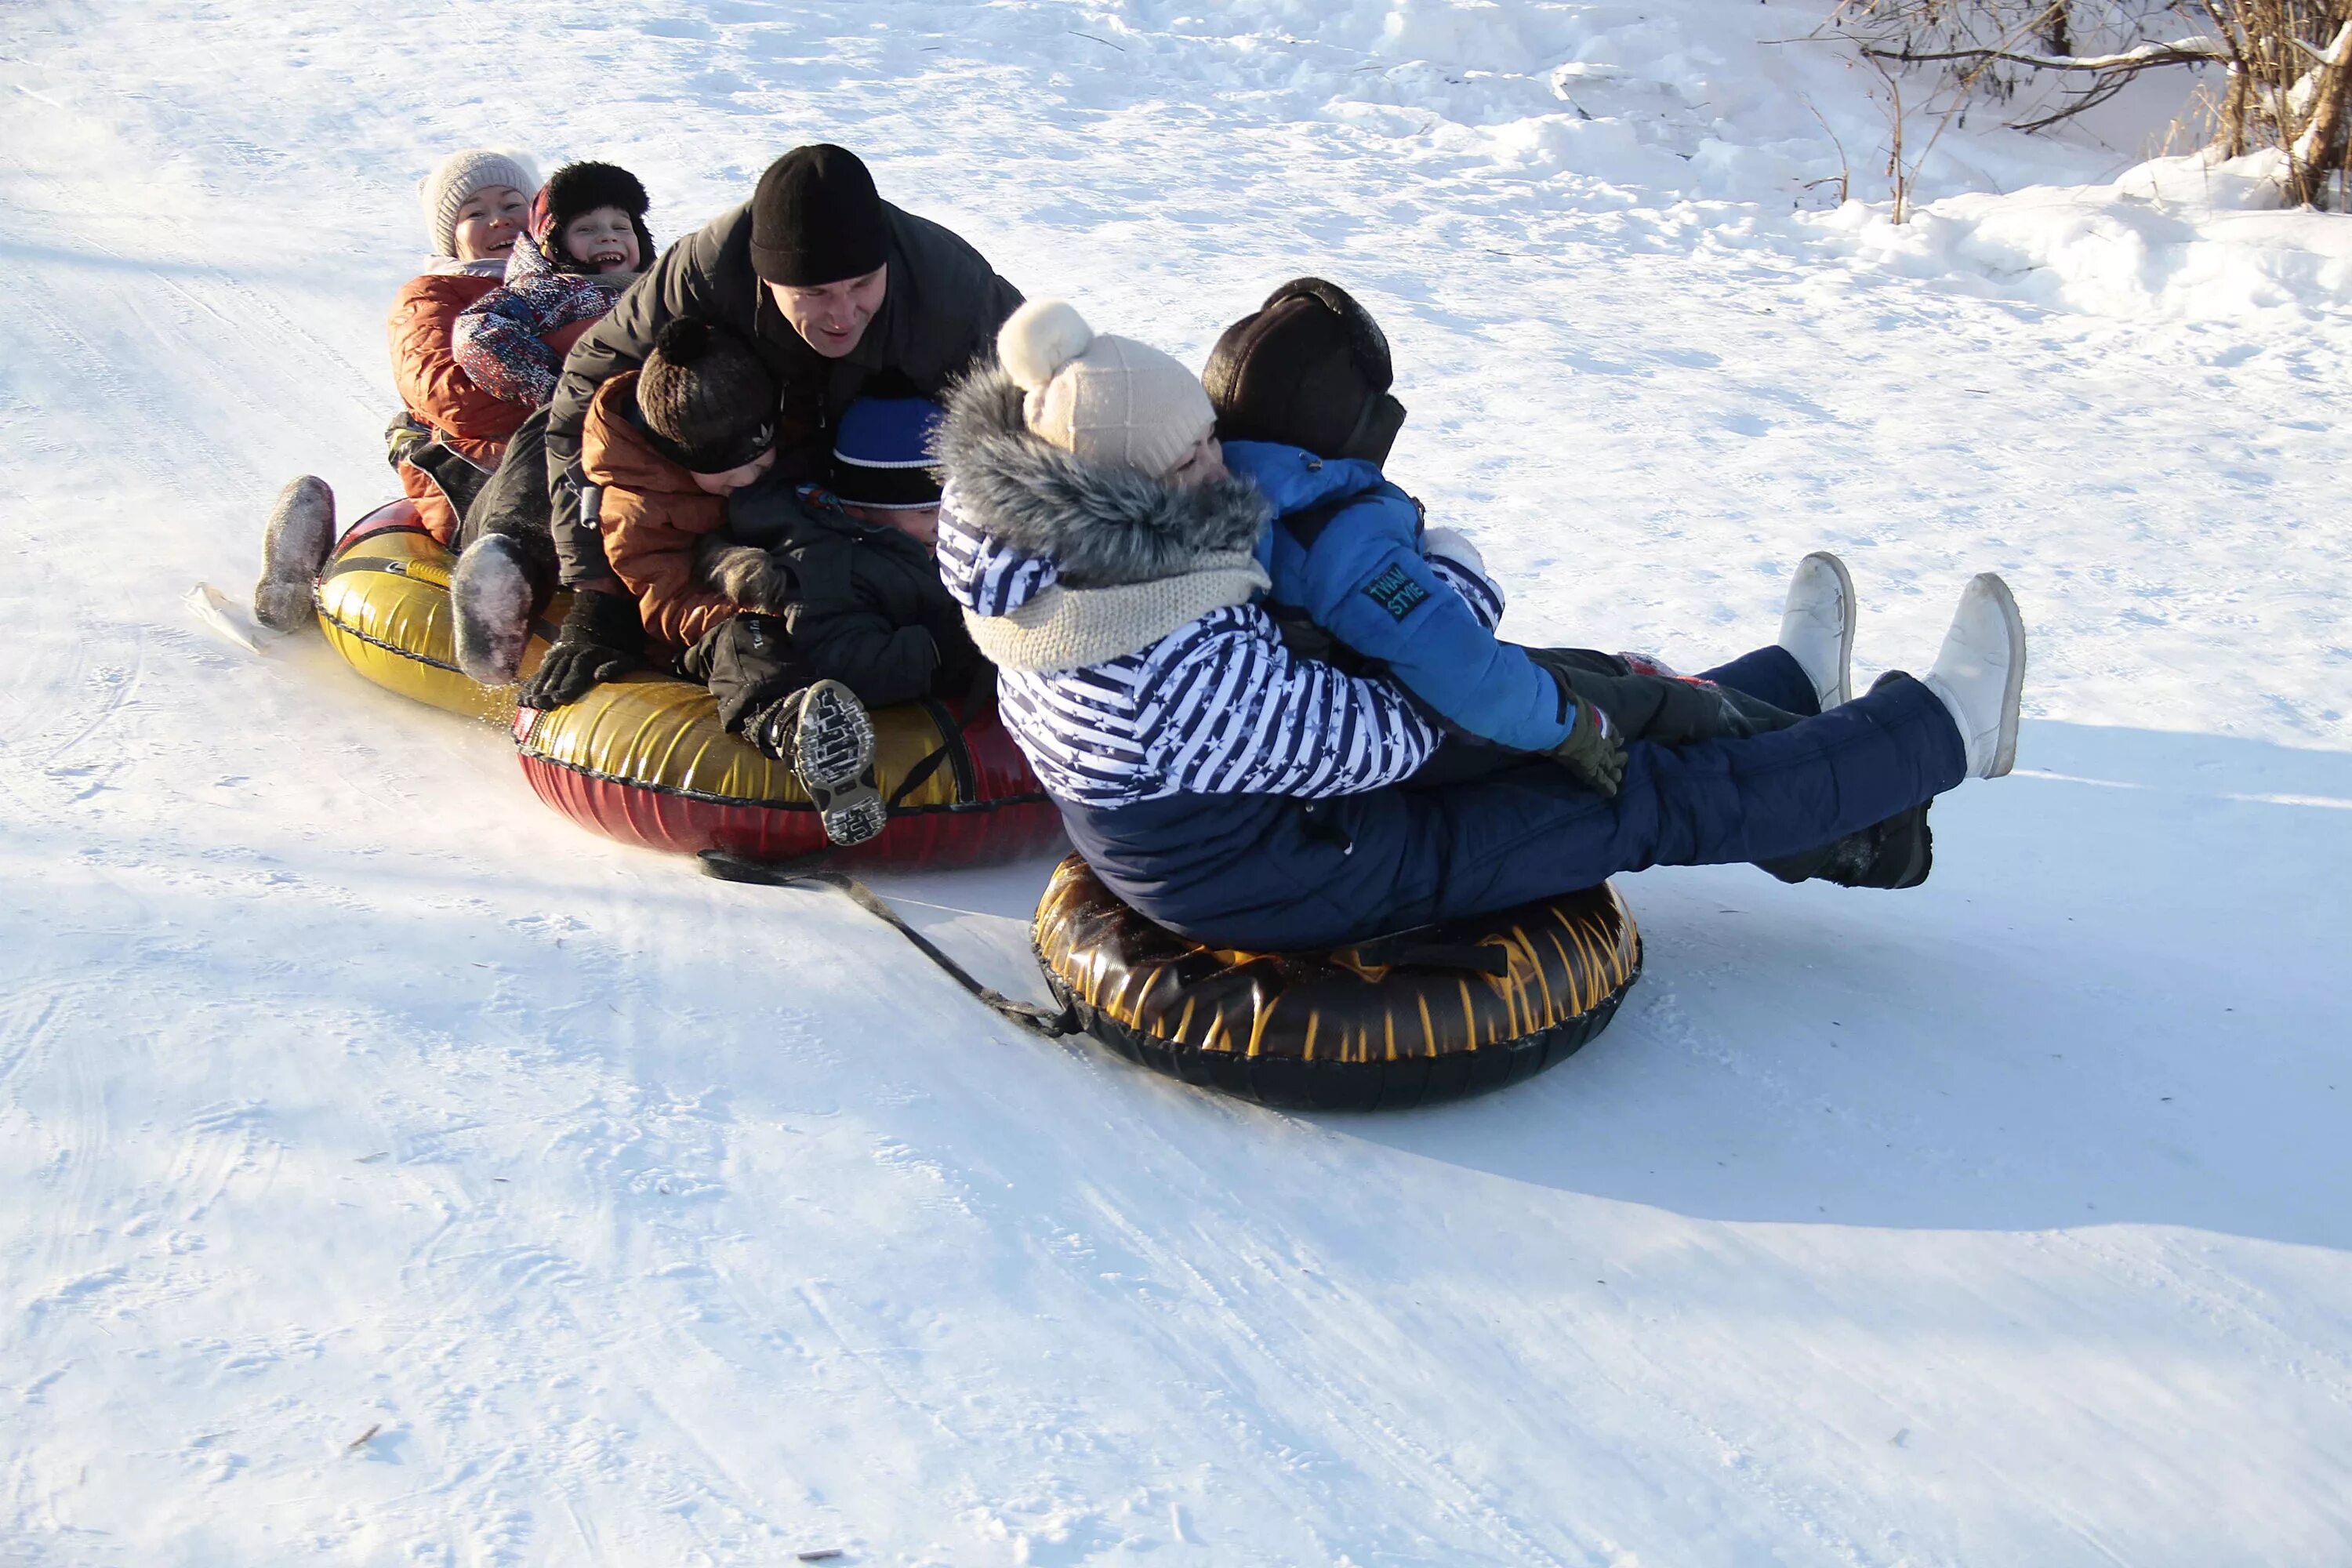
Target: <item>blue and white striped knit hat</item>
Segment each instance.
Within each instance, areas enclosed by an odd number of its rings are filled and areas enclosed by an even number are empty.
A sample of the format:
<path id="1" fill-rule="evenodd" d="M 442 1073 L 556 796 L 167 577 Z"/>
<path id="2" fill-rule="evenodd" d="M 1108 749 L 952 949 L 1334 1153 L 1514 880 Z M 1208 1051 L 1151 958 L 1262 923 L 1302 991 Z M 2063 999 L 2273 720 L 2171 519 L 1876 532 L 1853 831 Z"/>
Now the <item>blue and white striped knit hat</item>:
<path id="1" fill-rule="evenodd" d="M 940 487 L 929 452 L 932 432 L 944 416 L 940 405 L 921 397 L 864 396 L 846 407 L 838 426 L 834 451 L 834 493 L 842 502 L 887 509 L 933 508 L 940 503 Z"/>

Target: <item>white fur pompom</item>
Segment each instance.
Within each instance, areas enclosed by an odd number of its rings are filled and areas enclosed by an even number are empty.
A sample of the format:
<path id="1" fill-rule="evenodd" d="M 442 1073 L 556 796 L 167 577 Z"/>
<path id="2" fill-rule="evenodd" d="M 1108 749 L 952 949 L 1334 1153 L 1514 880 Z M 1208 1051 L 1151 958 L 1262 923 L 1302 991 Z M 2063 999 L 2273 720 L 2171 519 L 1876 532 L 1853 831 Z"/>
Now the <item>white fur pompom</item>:
<path id="1" fill-rule="evenodd" d="M 1006 320 L 996 342 L 1000 362 L 1017 385 L 1031 394 L 1044 389 L 1063 366 L 1085 353 L 1096 336 L 1072 304 L 1060 299 L 1026 301 Z"/>

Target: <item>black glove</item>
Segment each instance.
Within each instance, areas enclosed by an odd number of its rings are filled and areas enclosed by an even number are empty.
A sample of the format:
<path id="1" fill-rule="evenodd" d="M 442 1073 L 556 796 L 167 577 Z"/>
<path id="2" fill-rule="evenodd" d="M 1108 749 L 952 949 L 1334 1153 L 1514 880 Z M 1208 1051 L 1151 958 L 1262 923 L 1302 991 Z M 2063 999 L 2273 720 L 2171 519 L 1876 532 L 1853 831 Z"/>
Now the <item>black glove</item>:
<path id="1" fill-rule="evenodd" d="M 688 678 L 705 684 L 716 698 L 719 720 L 730 731 L 744 735 L 754 714 L 778 699 L 823 678 L 824 672 L 796 654 L 783 619 L 749 612 L 735 615 L 714 625 L 682 658 L 679 668 Z"/>
<path id="2" fill-rule="evenodd" d="M 1721 738 L 1752 735 L 1782 724 L 1745 715 L 1717 685 L 1696 679 L 1633 673 L 1622 658 L 1584 649 L 1524 648 L 1530 661 L 1549 671 L 1575 701 L 1601 709 L 1608 730 L 1622 742 L 1637 740 L 1678 746 Z"/>
<path id="3" fill-rule="evenodd" d="M 1601 710 L 1590 702 L 1577 701 L 1570 732 L 1549 752 L 1580 783 L 1605 798 L 1612 798 L 1619 793 L 1627 756 Z"/>
<path id="4" fill-rule="evenodd" d="M 574 702 L 600 683 L 611 680 L 642 665 L 644 632 L 635 600 L 625 595 L 583 590 L 577 592 L 558 637 L 535 674 L 521 687 L 520 705 L 541 711 Z"/>

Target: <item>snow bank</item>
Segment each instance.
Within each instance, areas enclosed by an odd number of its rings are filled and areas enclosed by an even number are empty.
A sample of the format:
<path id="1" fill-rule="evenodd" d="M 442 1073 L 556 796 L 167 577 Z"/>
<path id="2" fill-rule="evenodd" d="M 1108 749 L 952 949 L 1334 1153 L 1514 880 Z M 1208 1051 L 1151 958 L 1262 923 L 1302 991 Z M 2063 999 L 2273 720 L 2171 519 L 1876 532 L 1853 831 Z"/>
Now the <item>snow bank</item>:
<path id="1" fill-rule="evenodd" d="M 1821 222 L 1826 229 L 1850 237 L 1861 253 L 1911 277 L 1995 289 L 2049 307 L 2104 315 L 2227 322 L 2260 311 L 2319 316 L 2352 310 L 2352 216 L 2304 210 L 2282 210 L 2282 155 L 2268 151 L 2232 161 L 2202 154 L 2143 163 L 2105 185 L 2035 186 L 2006 195 L 1973 194 L 1945 197 L 1916 211 L 1903 226 L 1893 225 L 1885 207 L 1852 203 Z"/>

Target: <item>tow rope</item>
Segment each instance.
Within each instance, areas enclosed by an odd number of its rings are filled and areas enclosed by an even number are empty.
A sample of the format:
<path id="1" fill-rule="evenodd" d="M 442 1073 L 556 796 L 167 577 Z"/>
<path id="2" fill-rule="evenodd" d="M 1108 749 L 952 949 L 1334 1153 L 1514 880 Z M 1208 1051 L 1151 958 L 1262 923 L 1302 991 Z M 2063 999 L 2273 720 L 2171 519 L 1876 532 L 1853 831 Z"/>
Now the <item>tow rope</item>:
<path id="1" fill-rule="evenodd" d="M 783 888 L 831 887 L 843 892 L 856 904 L 898 932 L 910 944 L 968 993 L 1003 1018 L 1046 1039 L 1057 1039 L 1081 1031 L 1082 1026 L 1071 1007 L 1055 1011 L 1008 997 L 982 983 L 901 917 L 889 903 L 856 877 L 824 867 L 824 854 L 784 862 L 760 862 L 716 849 L 701 851 L 698 858 L 705 875 L 732 882 Z"/>

